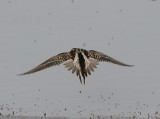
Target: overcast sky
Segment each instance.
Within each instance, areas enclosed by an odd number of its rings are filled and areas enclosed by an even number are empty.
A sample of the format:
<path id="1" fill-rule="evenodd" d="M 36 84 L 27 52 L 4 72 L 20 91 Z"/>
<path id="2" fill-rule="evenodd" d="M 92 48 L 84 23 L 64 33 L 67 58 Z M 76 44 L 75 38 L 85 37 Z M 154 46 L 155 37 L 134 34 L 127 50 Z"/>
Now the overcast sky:
<path id="1" fill-rule="evenodd" d="M 149 114 L 155 116 L 156 111 L 160 109 L 160 64 L 160 7 L 160 0 L 154 0 L 81 0 L 33 0 L 0 0 L 0 86 L 0 104 L 4 109 L 0 111 L 3 114 L 8 114 L 15 110 L 15 115 L 32 115 L 39 116 L 45 113 L 50 116 L 85 117 L 93 116 L 91 114 L 108 116 L 112 115 L 121 116 L 131 116 L 136 115 L 139 117 L 145 117 Z M 116 59 L 128 64 L 135 65 L 134 67 L 123 67 L 109 63 L 101 63 L 92 75 L 87 77 L 85 86 L 80 84 L 78 77 L 70 72 L 62 65 L 50 68 L 37 73 L 25 76 L 18 76 L 16 75 L 27 71 L 51 57 L 60 53 L 70 51 L 73 47 L 100 51 Z"/>

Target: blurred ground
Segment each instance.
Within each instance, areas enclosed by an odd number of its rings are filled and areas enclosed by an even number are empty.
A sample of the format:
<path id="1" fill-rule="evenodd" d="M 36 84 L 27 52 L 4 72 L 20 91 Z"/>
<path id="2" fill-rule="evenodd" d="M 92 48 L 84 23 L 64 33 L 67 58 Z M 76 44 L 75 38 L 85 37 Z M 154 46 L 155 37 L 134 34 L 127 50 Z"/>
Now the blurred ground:
<path id="1" fill-rule="evenodd" d="M 139 118 L 132 116 L 134 117 L 115 117 L 109 116 L 111 117 L 101 116 L 87 118 L 76 118 L 62 117 L 45 117 L 31 116 L 25 116 L 27 117 L 21 116 L 0 116 L 0 119 L 160 119 L 156 117 Z"/>

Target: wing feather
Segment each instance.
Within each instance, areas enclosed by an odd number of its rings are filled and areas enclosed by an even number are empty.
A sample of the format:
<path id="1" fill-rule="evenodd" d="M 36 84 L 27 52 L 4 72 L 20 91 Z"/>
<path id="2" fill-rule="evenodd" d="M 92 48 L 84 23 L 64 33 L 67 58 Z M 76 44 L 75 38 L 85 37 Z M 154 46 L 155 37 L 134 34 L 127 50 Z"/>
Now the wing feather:
<path id="1" fill-rule="evenodd" d="M 62 53 L 52 57 L 47 60 L 36 67 L 32 69 L 27 72 L 21 74 L 19 75 L 24 75 L 36 72 L 47 68 L 51 68 L 50 67 L 58 65 L 71 58 L 70 54 L 68 53 L 70 52 L 64 52 L 66 53 Z"/>
<path id="2" fill-rule="evenodd" d="M 119 61 L 113 58 L 108 56 L 103 53 L 92 50 L 89 50 L 89 57 L 93 58 L 101 62 L 109 62 L 123 66 L 127 66 L 130 67 L 135 65 L 129 65 Z"/>

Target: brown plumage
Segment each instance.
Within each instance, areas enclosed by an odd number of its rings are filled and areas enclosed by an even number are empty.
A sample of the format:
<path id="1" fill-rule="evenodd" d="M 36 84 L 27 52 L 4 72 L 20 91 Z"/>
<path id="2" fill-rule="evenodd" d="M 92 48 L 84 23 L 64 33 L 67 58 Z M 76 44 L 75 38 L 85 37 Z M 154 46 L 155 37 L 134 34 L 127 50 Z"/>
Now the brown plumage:
<path id="1" fill-rule="evenodd" d="M 88 74 L 91 75 L 91 72 L 94 72 L 94 68 L 97 68 L 98 62 L 109 62 L 123 66 L 127 66 L 130 67 L 134 65 L 129 65 L 121 62 L 104 54 L 103 53 L 92 50 L 88 50 L 76 48 L 74 48 L 69 52 L 67 52 L 59 54 L 50 58 L 36 67 L 32 69 L 27 72 L 21 74 L 19 75 L 24 75 L 36 72 L 53 66 L 60 65 L 60 64 L 66 62 L 64 61 L 70 60 L 70 61 L 64 64 L 67 69 L 68 67 L 68 70 L 72 70 L 72 74 L 76 72 L 76 74 L 79 78 L 81 83 L 82 83 L 81 76 L 83 77 L 83 82 L 85 85 L 85 76 L 86 78 Z"/>

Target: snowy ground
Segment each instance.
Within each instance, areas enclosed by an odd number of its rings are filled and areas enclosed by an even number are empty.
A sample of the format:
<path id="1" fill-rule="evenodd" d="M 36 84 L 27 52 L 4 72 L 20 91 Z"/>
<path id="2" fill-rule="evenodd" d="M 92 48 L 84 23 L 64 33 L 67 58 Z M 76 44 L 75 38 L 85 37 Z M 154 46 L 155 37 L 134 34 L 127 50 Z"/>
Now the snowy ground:
<path id="1" fill-rule="evenodd" d="M 0 114 L 5 115 L 22 116 L 34 118 L 29 116 L 48 117 L 87 118 L 100 116 L 109 118 L 114 117 L 137 117 L 136 118 L 160 117 L 160 68 L 159 64 L 160 58 L 160 0 L 60 0 L 36 0 L 32 1 L 26 0 L 0 0 L 0 87 Z M 16 75 L 25 72 L 49 58 L 62 52 L 70 51 L 73 47 L 97 50 L 123 62 L 135 65 L 134 67 L 130 68 L 107 63 L 101 63 L 92 75 L 87 78 L 85 86 L 80 84 L 78 77 L 67 70 L 63 65 L 55 67 L 33 74 L 25 76 L 18 76 Z"/>

